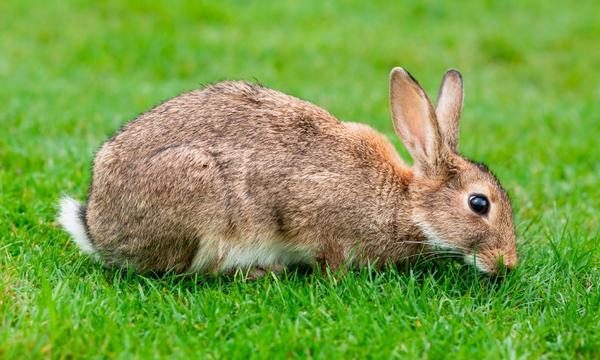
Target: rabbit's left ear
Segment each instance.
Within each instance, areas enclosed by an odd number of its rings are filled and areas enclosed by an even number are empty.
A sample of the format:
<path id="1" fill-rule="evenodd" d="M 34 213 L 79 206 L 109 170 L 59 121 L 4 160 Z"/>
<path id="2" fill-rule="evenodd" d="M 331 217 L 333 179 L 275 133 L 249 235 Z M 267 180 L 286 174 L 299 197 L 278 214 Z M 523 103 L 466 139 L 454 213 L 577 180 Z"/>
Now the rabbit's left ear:
<path id="1" fill-rule="evenodd" d="M 438 170 L 443 159 L 442 154 L 443 141 L 439 130 L 435 112 L 425 92 L 415 79 L 404 69 L 397 67 L 392 70 L 390 77 L 390 95 L 391 109 L 394 129 L 413 158 L 415 167 L 421 174 L 431 174 Z"/>
<path id="2" fill-rule="evenodd" d="M 441 84 L 436 107 L 436 115 L 441 135 L 445 143 L 453 152 L 457 153 L 459 140 L 459 122 L 463 106 L 463 101 L 464 93 L 462 76 L 457 70 L 449 69 L 444 76 Z"/>

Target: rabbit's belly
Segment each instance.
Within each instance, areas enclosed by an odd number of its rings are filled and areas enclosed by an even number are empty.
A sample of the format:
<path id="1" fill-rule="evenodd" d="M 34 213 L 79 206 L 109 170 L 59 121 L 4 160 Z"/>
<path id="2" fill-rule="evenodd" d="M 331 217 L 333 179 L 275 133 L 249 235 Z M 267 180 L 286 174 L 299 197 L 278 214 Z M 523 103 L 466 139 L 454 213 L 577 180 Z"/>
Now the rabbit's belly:
<path id="1" fill-rule="evenodd" d="M 238 268 L 247 268 L 256 266 L 267 267 L 271 265 L 284 265 L 305 263 L 307 264 L 311 263 L 314 256 L 312 249 L 305 246 L 299 246 L 287 245 L 271 239 L 258 237 L 238 241 L 222 240 L 217 237 L 203 239 L 189 269 L 189 272 L 218 271 L 226 271 Z"/>

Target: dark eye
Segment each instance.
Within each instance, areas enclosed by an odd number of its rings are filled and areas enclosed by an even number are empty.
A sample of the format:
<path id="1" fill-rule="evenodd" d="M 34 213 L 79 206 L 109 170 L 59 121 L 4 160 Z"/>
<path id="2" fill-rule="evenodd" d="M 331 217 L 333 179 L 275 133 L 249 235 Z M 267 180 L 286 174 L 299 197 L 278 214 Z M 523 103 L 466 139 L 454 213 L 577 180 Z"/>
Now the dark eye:
<path id="1" fill-rule="evenodd" d="M 489 202 L 488 198 L 484 195 L 480 194 L 471 194 L 468 199 L 471 210 L 480 215 L 484 215 L 488 213 L 489 207 Z"/>

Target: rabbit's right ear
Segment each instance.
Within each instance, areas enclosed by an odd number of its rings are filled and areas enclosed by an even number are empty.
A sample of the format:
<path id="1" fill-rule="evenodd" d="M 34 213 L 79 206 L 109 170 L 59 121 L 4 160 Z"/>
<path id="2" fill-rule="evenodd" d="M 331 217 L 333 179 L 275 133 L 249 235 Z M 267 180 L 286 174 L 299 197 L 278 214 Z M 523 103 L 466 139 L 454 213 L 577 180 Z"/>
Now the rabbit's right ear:
<path id="1" fill-rule="evenodd" d="M 437 102 L 436 113 L 438 122 L 442 136 L 445 142 L 452 151 L 458 152 L 459 132 L 459 122 L 463 106 L 464 93 L 462 76 L 457 70 L 451 69 L 446 72 L 443 78 L 440 88 Z"/>
<path id="2" fill-rule="evenodd" d="M 402 68 L 396 67 L 390 72 L 390 97 L 391 109 L 394 127 L 396 132 L 413 158 L 416 169 L 423 173 L 430 173 L 438 169 L 441 162 L 442 140 L 436 118 L 436 114 L 425 92 L 413 77 Z"/>

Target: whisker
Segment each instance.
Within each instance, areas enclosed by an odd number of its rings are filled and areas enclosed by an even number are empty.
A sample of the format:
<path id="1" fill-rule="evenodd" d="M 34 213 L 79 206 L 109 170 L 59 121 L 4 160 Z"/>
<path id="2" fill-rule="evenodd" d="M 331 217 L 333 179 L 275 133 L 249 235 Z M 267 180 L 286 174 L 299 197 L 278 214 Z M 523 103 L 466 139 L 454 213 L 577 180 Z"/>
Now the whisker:
<path id="1" fill-rule="evenodd" d="M 448 254 L 452 254 L 462 256 L 464 255 L 464 252 L 458 250 L 448 249 L 443 249 L 439 250 L 435 250 L 425 253 L 425 254 L 429 255 L 436 254 L 434 255 Z"/>
<path id="2" fill-rule="evenodd" d="M 459 257 L 455 256 L 439 256 L 435 257 L 434 256 L 430 257 L 417 260 L 421 263 L 430 263 L 430 262 L 442 260 L 447 259 L 459 259 Z"/>
<path id="3" fill-rule="evenodd" d="M 435 259 L 448 258 L 462 258 L 462 254 L 454 253 L 448 253 L 444 254 L 432 254 L 429 258 Z"/>
<path id="4" fill-rule="evenodd" d="M 430 246 L 435 248 L 437 246 L 434 244 L 428 243 L 428 241 L 426 240 L 422 241 L 402 240 L 403 241 L 398 241 L 397 244 L 410 244 L 426 246 Z M 461 245 L 455 244 L 457 245 L 452 245 L 453 249 L 443 249 L 444 250 L 454 250 L 454 249 L 459 250 L 465 252 L 469 252 L 470 250 L 465 247 Z"/>
<path id="5" fill-rule="evenodd" d="M 448 258 L 461 258 L 464 254 L 457 252 L 447 251 L 449 252 L 420 253 L 412 254 L 399 259 L 399 262 L 408 260 L 412 258 L 423 257 L 417 260 L 426 261 L 435 260 L 439 259 Z"/>

